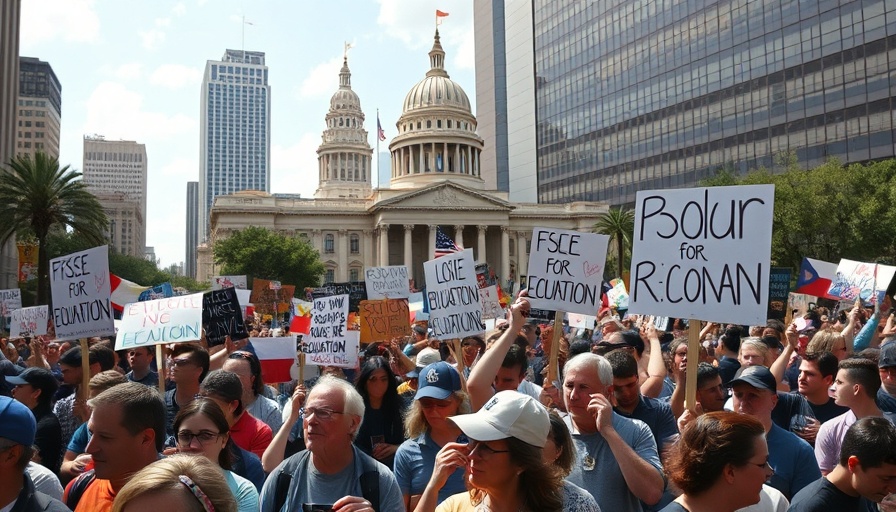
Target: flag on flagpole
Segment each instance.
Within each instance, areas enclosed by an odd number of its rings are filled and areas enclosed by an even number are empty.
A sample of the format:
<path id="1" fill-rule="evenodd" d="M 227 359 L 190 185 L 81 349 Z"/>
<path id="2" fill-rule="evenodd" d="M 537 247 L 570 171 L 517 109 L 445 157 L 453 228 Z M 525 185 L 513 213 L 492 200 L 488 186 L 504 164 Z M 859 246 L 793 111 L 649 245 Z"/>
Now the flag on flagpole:
<path id="1" fill-rule="evenodd" d="M 386 140 L 386 136 L 383 129 L 381 125 L 380 119 L 378 113 L 377 116 L 377 126 L 378 140 L 380 141 L 384 141 Z"/>
<path id="2" fill-rule="evenodd" d="M 440 226 L 437 226 L 435 249 L 434 254 L 435 258 L 458 252 L 463 251 L 463 248 L 459 246 L 449 237 L 443 232 Z"/>
<path id="3" fill-rule="evenodd" d="M 840 299 L 827 293 L 837 273 L 837 264 L 809 258 L 803 258 L 796 285 L 795 292 L 814 296 L 838 300 Z"/>
<path id="4" fill-rule="evenodd" d="M 123 308 L 127 303 L 137 303 L 141 294 L 152 287 L 143 286 L 121 278 L 113 274 L 110 274 L 111 301 L 113 309 L 119 313 L 123 312 Z"/>
<path id="5" fill-rule="evenodd" d="M 261 366 L 262 378 L 265 383 L 289 382 L 291 380 L 290 369 L 295 362 L 296 354 L 296 336 L 281 337 L 251 338 L 252 344 Z"/>
<path id="6" fill-rule="evenodd" d="M 436 24 L 437 26 L 441 24 L 441 22 L 440 18 L 446 17 L 450 14 L 437 9 L 436 12 Z"/>

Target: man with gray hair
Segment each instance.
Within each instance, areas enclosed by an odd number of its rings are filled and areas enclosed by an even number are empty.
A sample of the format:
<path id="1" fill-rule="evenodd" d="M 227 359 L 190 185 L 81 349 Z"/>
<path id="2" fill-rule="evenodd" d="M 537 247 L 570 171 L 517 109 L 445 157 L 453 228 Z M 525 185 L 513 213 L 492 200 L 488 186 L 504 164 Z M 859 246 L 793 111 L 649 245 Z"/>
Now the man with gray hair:
<path id="1" fill-rule="evenodd" d="M 349 382 L 326 375 L 322 377 L 311 390 L 305 403 L 303 418 L 303 431 L 307 449 L 286 459 L 271 473 L 264 486 L 261 496 L 261 511 L 302 510 L 304 505 L 313 505 L 317 508 L 339 512 L 348 511 L 391 511 L 404 510 L 404 502 L 396 480 L 390 469 L 357 449 L 352 442 L 357 435 L 364 412 L 363 399 Z"/>
<path id="2" fill-rule="evenodd" d="M 611 400 L 614 394 L 612 366 L 606 358 L 595 354 L 583 353 L 569 360 L 564 367 L 563 397 L 569 414 L 566 420 L 576 446 L 577 460 L 567 480 L 591 493 L 602 510 L 637 512 L 642 510 L 641 501 L 649 506 L 656 504 L 662 496 L 665 485 L 656 443 L 649 427 L 642 421 L 624 417 L 613 411 Z"/>

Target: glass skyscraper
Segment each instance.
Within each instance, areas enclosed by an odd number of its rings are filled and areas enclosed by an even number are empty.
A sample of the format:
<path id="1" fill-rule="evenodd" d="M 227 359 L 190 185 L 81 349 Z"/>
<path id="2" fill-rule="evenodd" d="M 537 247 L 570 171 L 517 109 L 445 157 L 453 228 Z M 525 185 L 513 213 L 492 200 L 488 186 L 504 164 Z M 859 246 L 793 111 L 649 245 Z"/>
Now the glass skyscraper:
<path id="1" fill-rule="evenodd" d="M 199 243 L 208 240 L 209 213 L 215 197 L 245 190 L 256 190 L 270 192 L 270 88 L 268 84 L 268 69 L 265 65 L 264 53 L 238 50 L 227 50 L 221 61 L 208 61 L 202 84 L 201 109 L 201 142 L 199 196 Z"/>
<path id="2" fill-rule="evenodd" d="M 538 202 L 554 203 L 588 199 L 623 205 L 634 201 L 636 190 L 690 186 L 724 168 L 740 172 L 761 166 L 772 168 L 775 154 L 793 151 L 802 167 L 818 166 L 831 156 L 846 164 L 894 156 L 892 97 L 896 89 L 896 25 L 896 0 L 642 0 L 590 2 L 560 2 L 545 0 L 515 0 L 507 3 L 506 11 L 531 13 L 531 43 L 534 65 L 534 113 Z M 509 57 L 521 31 L 508 24 L 505 40 Z M 529 118 L 524 109 L 517 113 L 507 106 L 508 126 L 517 126 L 515 118 Z M 507 77 L 513 74 L 514 59 L 507 58 Z M 508 79 L 508 106 L 516 95 Z M 514 166 L 510 166 L 512 191 Z M 511 164 L 514 146 L 509 144 Z"/>

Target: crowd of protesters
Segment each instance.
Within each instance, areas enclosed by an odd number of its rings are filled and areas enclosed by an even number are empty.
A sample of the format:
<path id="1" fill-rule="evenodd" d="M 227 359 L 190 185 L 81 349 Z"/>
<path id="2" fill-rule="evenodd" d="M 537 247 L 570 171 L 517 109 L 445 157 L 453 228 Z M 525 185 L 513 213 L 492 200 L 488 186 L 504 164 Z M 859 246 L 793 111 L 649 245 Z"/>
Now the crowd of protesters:
<path id="1" fill-rule="evenodd" d="M 209 348 L 203 339 L 163 347 L 164 366 L 152 346 L 114 352 L 114 339 L 89 339 L 85 376 L 80 344 L 40 338 L 0 341 L 0 512 L 145 510 L 250 511 L 600 511 L 896 511 L 896 320 L 887 301 L 867 309 L 859 304 L 839 314 L 819 307 L 788 324 L 775 320 L 756 326 L 700 324 L 699 361 L 688 361 L 687 325 L 681 320 L 658 328 L 652 318 L 622 315 L 602 308 L 592 330 L 530 319 L 531 307 L 522 293 L 491 332 L 456 340 L 437 340 L 423 321 L 413 324 L 406 337 L 365 346 L 354 368 L 307 368 L 305 380 L 267 384 L 253 344 L 245 338 Z M 248 322 L 253 338 L 284 335 L 255 317 Z M 696 365 L 696 404 L 685 403 L 689 364 Z M 551 353 L 557 352 L 554 376 Z"/>

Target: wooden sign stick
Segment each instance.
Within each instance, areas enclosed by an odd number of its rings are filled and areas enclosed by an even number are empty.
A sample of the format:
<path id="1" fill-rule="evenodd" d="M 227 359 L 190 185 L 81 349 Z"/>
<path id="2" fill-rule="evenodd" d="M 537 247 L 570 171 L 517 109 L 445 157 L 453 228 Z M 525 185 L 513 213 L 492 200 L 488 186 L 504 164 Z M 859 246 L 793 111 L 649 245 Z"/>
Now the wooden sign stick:
<path id="1" fill-rule="evenodd" d="M 304 380 L 305 354 L 304 351 L 298 355 L 299 365 L 299 375 L 298 384 L 303 386 Z"/>
<path id="2" fill-rule="evenodd" d="M 696 415 L 696 400 L 697 378 L 697 371 L 699 363 L 700 331 L 700 321 L 695 319 L 689 319 L 688 340 L 687 362 L 686 373 L 685 407 Z"/>
<path id="3" fill-rule="evenodd" d="M 545 387 L 553 386 L 554 381 L 559 380 L 559 344 L 562 334 L 564 312 L 557 310 L 555 314 L 551 346 L 549 358 L 548 373 L 547 383 L 545 383 Z"/>
<path id="4" fill-rule="evenodd" d="M 165 393 L 165 383 L 166 379 L 165 366 L 165 358 L 163 358 L 163 352 L 161 343 L 160 344 L 155 345 L 155 356 L 157 364 L 159 378 L 158 381 L 159 392 L 163 397 Z"/>
<path id="5" fill-rule="evenodd" d="M 90 372 L 89 352 L 88 339 L 86 338 L 80 338 L 81 355 L 82 375 L 81 397 L 83 400 L 87 400 L 89 396 L 89 382 L 91 377 Z"/>

